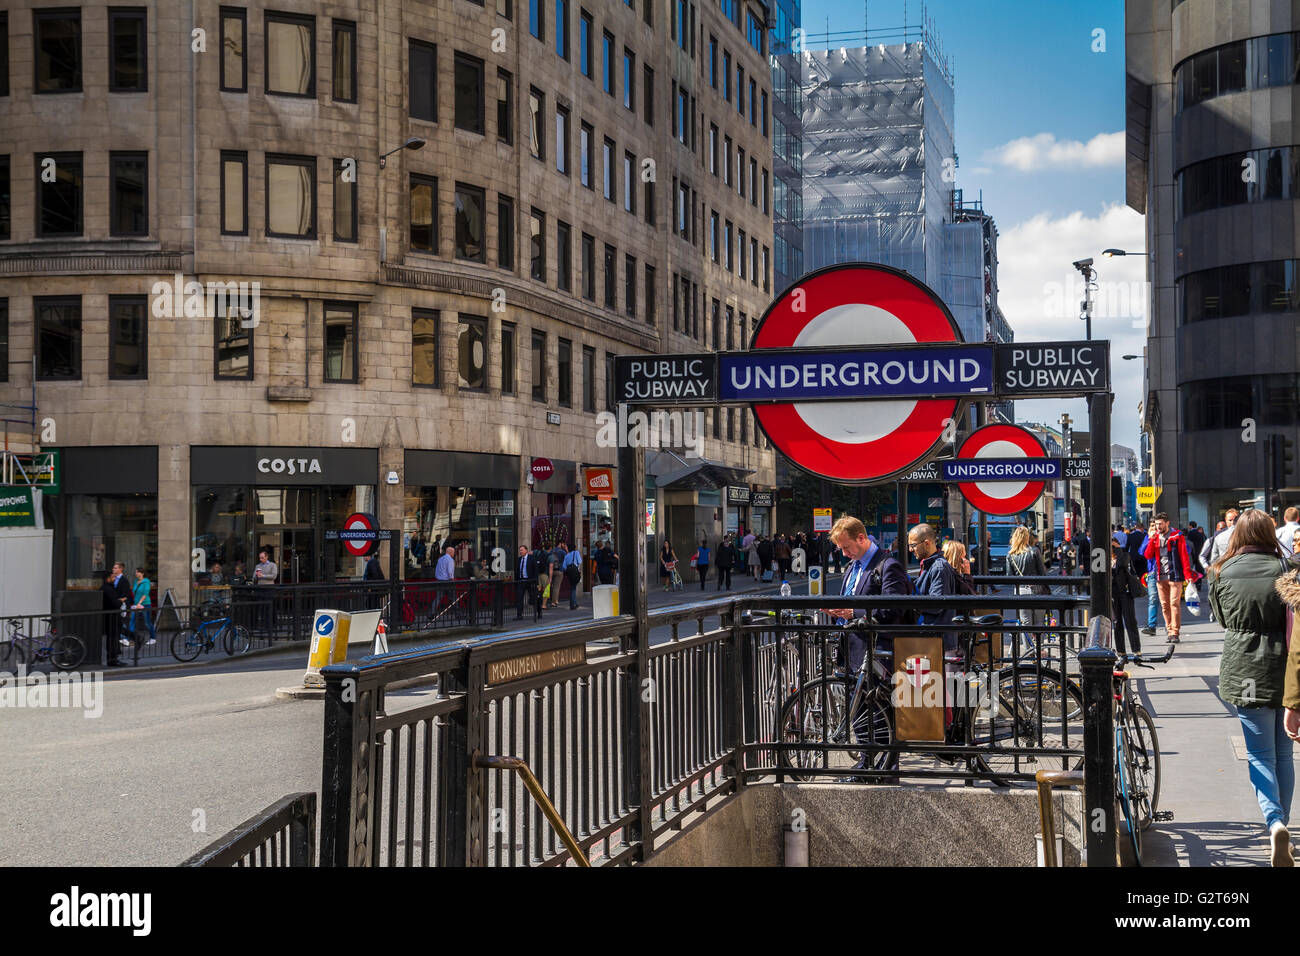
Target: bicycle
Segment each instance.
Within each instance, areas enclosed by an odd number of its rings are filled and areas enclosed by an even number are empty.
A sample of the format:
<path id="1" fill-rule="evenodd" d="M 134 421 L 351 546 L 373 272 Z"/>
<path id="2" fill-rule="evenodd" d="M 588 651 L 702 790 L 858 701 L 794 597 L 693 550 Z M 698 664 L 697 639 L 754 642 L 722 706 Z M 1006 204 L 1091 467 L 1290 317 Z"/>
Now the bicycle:
<path id="1" fill-rule="evenodd" d="M 1141 833 L 1158 820 L 1172 820 L 1172 812 L 1158 810 L 1160 791 L 1160 760 L 1158 740 L 1151 715 L 1133 694 L 1131 676 L 1125 665 L 1154 669 L 1153 665 L 1169 661 L 1178 645 L 1170 644 L 1163 658 L 1145 660 L 1140 654 L 1129 657 L 1122 654 L 1113 673 L 1113 694 L 1116 705 L 1115 730 L 1115 766 L 1117 814 L 1115 819 L 1121 828 L 1117 841 L 1117 848 L 1122 866 L 1141 866 Z"/>
<path id="2" fill-rule="evenodd" d="M 47 662 L 58 670 L 72 670 L 83 662 L 87 653 L 86 644 L 77 636 L 58 633 L 50 618 L 44 618 L 48 630 L 43 637 L 44 643 L 37 644 L 42 638 L 22 633 L 18 620 L 7 621 L 9 632 L 8 639 L 0 643 L 0 670 L 13 671 L 27 663 L 35 665 Z"/>
<path id="3" fill-rule="evenodd" d="M 174 634 L 170 643 L 170 651 L 178 661 L 187 662 L 195 660 L 200 654 L 215 649 L 218 639 L 229 656 L 243 655 L 252 647 L 247 628 L 235 624 L 227 611 L 223 611 L 221 616 L 202 621 L 197 628 L 187 627 Z"/>

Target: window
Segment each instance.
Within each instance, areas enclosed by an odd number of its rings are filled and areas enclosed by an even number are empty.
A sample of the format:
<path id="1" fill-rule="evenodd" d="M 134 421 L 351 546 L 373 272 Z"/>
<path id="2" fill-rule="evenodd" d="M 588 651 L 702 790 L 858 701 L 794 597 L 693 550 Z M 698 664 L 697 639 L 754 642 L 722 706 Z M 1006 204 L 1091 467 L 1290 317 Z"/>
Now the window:
<path id="1" fill-rule="evenodd" d="M 36 377 L 38 381 L 81 380 L 81 343 L 82 329 L 81 302 L 79 297 L 35 297 L 33 301 L 36 336 Z"/>
<path id="2" fill-rule="evenodd" d="M 711 211 L 710 216 L 710 226 L 708 240 L 708 248 L 709 256 L 714 263 L 719 263 L 719 217 L 717 211 Z"/>
<path id="3" fill-rule="evenodd" d="M 717 176 L 718 154 L 718 135 L 719 131 L 717 125 L 711 123 L 709 128 L 708 149 L 708 170 L 710 174 Z"/>
<path id="4" fill-rule="evenodd" d="M 591 149 L 594 130 L 590 125 L 584 122 L 580 129 L 580 180 L 582 185 L 588 189 L 592 189 L 591 168 Z"/>
<path id="5" fill-rule="evenodd" d="M 109 89 L 113 92 L 142 92 L 148 89 L 147 78 L 146 13 L 144 9 L 128 8 L 110 8 L 108 12 L 109 30 Z"/>
<path id="6" fill-rule="evenodd" d="M 514 203 L 511 197 L 499 194 L 498 199 L 498 263 L 499 267 L 511 272 L 515 270 L 514 235 Z"/>
<path id="7" fill-rule="evenodd" d="M 253 380 L 253 324 L 242 318 L 238 306 L 230 306 L 225 313 L 214 317 L 214 379 Z"/>
<path id="8" fill-rule="evenodd" d="M 11 238 L 11 179 L 10 160 L 7 156 L 0 156 L 0 240 L 7 240 Z M 2 375 L 4 369 L 0 369 Z"/>
<path id="9" fill-rule="evenodd" d="M 299 157 L 267 154 L 266 166 L 266 234 L 273 237 L 316 238 L 316 161 L 314 157 Z"/>
<path id="10" fill-rule="evenodd" d="M 512 75 L 506 71 L 498 69 L 497 128 L 498 140 L 508 144 L 512 143 L 513 91 Z"/>
<path id="11" fill-rule="evenodd" d="M 148 234 L 148 153 L 112 152 L 110 156 L 110 234 L 114 236 L 143 236 Z"/>
<path id="12" fill-rule="evenodd" d="M 581 238 L 581 256 L 582 264 L 583 298 L 594 302 L 596 297 L 595 264 L 594 253 L 595 241 L 593 237 L 584 233 Z"/>
<path id="13" fill-rule="evenodd" d="M 737 111 L 743 117 L 745 110 L 745 74 L 743 66 L 737 63 L 736 101 Z"/>
<path id="14" fill-rule="evenodd" d="M 569 175 L 569 123 L 570 115 L 569 110 L 563 107 L 556 107 L 556 167 L 559 172 L 565 175 Z"/>
<path id="15" fill-rule="evenodd" d="M 736 168 L 735 183 L 738 194 L 743 198 L 745 191 L 744 183 L 745 173 L 745 152 L 743 148 L 737 147 L 737 163 Z"/>
<path id="16" fill-rule="evenodd" d="M 132 380 L 147 379 L 147 299 L 143 296 L 109 296 L 109 379 L 114 380 Z"/>
<path id="17" fill-rule="evenodd" d="M 653 26 L 653 19 L 652 12 L 653 0 L 643 0 L 643 17 L 644 23 L 648 26 Z"/>
<path id="18" fill-rule="evenodd" d="M 720 311 L 720 303 L 717 299 L 713 299 L 711 304 L 710 323 L 712 331 L 711 336 L 712 348 L 715 352 L 721 349 L 721 337 L 722 321 Z M 732 308 L 728 305 L 727 310 L 728 324 L 730 324 L 732 313 Z"/>
<path id="19" fill-rule="evenodd" d="M 221 12 L 221 34 L 220 87 L 221 91 L 247 92 L 247 66 L 245 54 L 246 40 L 246 11 L 243 9 L 222 7 Z"/>
<path id="20" fill-rule="evenodd" d="M 221 233 L 228 235 L 247 235 L 247 153 L 224 151 L 221 154 L 222 175 L 221 180 Z"/>
<path id="21" fill-rule="evenodd" d="M 606 351 L 605 364 L 605 393 L 606 409 L 613 411 L 616 407 L 616 363 L 615 356 Z M 647 10 L 649 5 L 647 2 Z"/>
<path id="22" fill-rule="evenodd" d="M 655 226 L 655 184 L 653 179 L 647 179 L 644 183 L 644 212 L 645 222 L 651 226 Z"/>
<path id="23" fill-rule="evenodd" d="M 593 17 L 583 9 L 580 14 L 579 49 L 579 63 L 581 76 L 592 78 L 592 43 Z"/>
<path id="24" fill-rule="evenodd" d="M 769 171 L 764 167 L 761 176 L 761 209 L 764 215 L 770 215 L 769 189 L 770 187 L 769 175 Z"/>
<path id="25" fill-rule="evenodd" d="M 681 303 L 680 290 L 678 284 L 678 275 L 673 273 L 671 279 L 673 327 L 674 331 L 678 331 L 681 318 Z"/>
<path id="26" fill-rule="evenodd" d="M 690 131 L 692 119 L 690 108 L 689 94 L 685 88 L 678 87 L 677 109 L 678 139 L 684 145 L 690 145 Z"/>
<path id="27" fill-rule="evenodd" d="M 682 181 L 678 188 L 678 218 L 677 231 L 683 239 L 690 240 L 690 187 Z"/>
<path id="28" fill-rule="evenodd" d="M 547 399 L 546 394 L 546 333 L 538 331 L 533 331 L 531 339 L 532 363 L 532 397 L 535 402 L 545 403 Z"/>
<path id="29" fill-rule="evenodd" d="M 604 31 L 602 42 L 602 87 L 604 91 L 612 96 L 614 92 L 614 85 L 612 60 L 614 44 L 614 36 Z"/>
<path id="30" fill-rule="evenodd" d="M 558 391 L 558 405 L 567 408 L 572 406 L 572 380 L 573 376 L 572 347 L 571 341 L 561 338 L 558 342 L 557 381 Z"/>
<path id="31" fill-rule="evenodd" d="M 731 351 L 734 346 L 734 323 L 732 320 L 732 313 L 728 310 L 725 336 L 726 350 Z M 740 321 L 743 326 L 744 321 L 744 314 L 741 313 Z"/>
<path id="32" fill-rule="evenodd" d="M 729 273 L 734 271 L 734 266 L 732 240 L 733 234 L 733 224 L 729 221 L 724 221 L 724 245 L 725 267 Z"/>
<path id="33" fill-rule="evenodd" d="M 643 118 L 645 123 L 653 127 L 654 121 L 653 111 L 654 93 L 654 70 L 648 66 L 643 66 Z"/>
<path id="34" fill-rule="evenodd" d="M 80 236 L 83 231 L 82 209 L 84 188 L 81 153 L 50 153 L 36 156 L 37 207 L 37 237 Z M 53 168 L 53 180 L 47 182 L 41 173 Z"/>
<path id="35" fill-rule="evenodd" d="M 762 135 L 767 138 L 769 134 L 768 121 L 768 94 L 766 90 L 761 91 L 761 108 L 760 110 Z"/>
<path id="36" fill-rule="evenodd" d="M 634 256 L 625 255 L 624 285 L 625 305 L 625 314 L 630 317 L 636 317 L 636 294 L 637 262 Z"/>
<path id="37" fill-rule="evenodd" d="M 572 255 L 571 226 L 567 223 L 557 220 L 557 286 L 561 291 L 572 292 Z"/>
<path id="38" fill-rule="evenodd" d="M 752 47 L 761 54 L 765 53 L 764 43 L 765 33 L 762 24 L 752 11 L 746 9 L 746 37 Z"/>
<path id="39" fill-rule="evenodd" d="M 35 78 L 34 89 L 36 93 L 80 92 L 82 88 L 81 63 L 81 19 L 79 9 L 37 10 L 33 12 Z"/>
<path id="40" fill-rule="evenodd" d="M 419 251 L 437 254 L 438 249 L 437 224 L 437 178 L 429 177 L 412 174 L 410 180 L 409 212 L 410 218 L 410 248 L 414 251 Z"/>
<path id="41" fill-rule="evenodd" d="M 487 386 L 486 368 L 487 328 L 486 318 L 460 313 L 459 318 L 458 347 L 458 387 L 464 391 L 485 391 Z"/>
<path id="42" fill-rule="evenodd" d="M 334 163 L 333 176 L 333 234 L 335 241 L 348 242 L 356 242 L 358 237 L 357 198 L 357 167 L 351 164 L 355 160 L 349 160 L 347 166 L 344 159 L 335 159 Z"/>
<path id="43" fill-rule="evenodd" d="M 756 90 L 756 81 L 751 78 L 749 82 L 749 97 L 748 101 L 749 115 L 749 120 L 752 126 L 757 126 L 757 112 L 756 105 L 757 101 Z"/>
<path id="44" fill-rule="evenodd" d="M 540 282 L 546 283 L 545 214 L 533 207 L 530 217 L 531 269 L 530 273 L 532 278 Z"/>
<path id="45" fill-rule="evenodd" d="M 624 159 L 624 203 L 625 211 L 635 214 L 636 210 L 635 191 L 635 178 L 634 174 L 635 158 L 630 152 L 625 152 Z"/>
<path id="46" fill-rule="evenodd" d="M 591 413 L 595 412 L 596 378 L 596 354 L 594 348 L 583 346 L 583 411 Z"/>
<path id="47" fill-rule="evenodd" d="M 483 189 L 457 182 L 455 190 L 455 258 L 486 264 L 485 218 L 486 212 L 485 193 Z"/>
<path id="48" fill-rule="evenodd" d="M 9 382 L 9 350 L 8 346 L 9 334 L 8 311 L 8 300 L 0 297 L 0 382 Z"/>
<path id="49" fill-rule="evenodd" d="M 612 246 L 605 243 L 603 260 L 604 270 L 604 301 L 605 307 L 611 310 L 616 309 L 616 249 Z"/>
<path id="50" fill-rule="evenodd" d="M 654 325 L 656 318 L 656 271 L 653 265 L 645 264 L 645 296 L 647 324 Z"/>
<path id="51" fill-rule="evenodd" d="M 569 57 L 569 36 L 568 32 L 569 14 L 569 0 L 555 0 L 555 47 L 557 55 L 567 61 Z"/>
<path id="52" fill-rule="evenodd" d="M 759 281 L 758 268 L 758 242 L 756 238 L 751 237 L 750 242 L 750 265 L 749 272 L 751 284 L 757 286 Z"/>
<path id="53" fill-rule="evenodd" d="M 724 98 L 729 104 L 731 101 L 731 57 L 729 52 L 724 50 L 723 55 L 723 74 Z"/>
<path id="54" fill-rule="evenodd" d="M 267 12 L 265 16 L 265 61 L 266 93 L 273 94 L 315 97 L 315 18 L 308 16 Z"/>
<path id="55" fill-rule="evenodd" d="M 0 10 L 0 96 L 9 96 L 9 66 L 8 43 L 8 13 Z M 7 381 L 7 368 L 0 368 L 0 381 Z"/>
<path id="56" fill-rule="evenodd" d="M 749 192 L 751 205 L 758 206 L 757 191 L 757 183 L 758 179 L 757 172 L 757 159 L 751 158 L 749 162 Z"/>
<path id="57" fill-rule="evenodd" d="M 707 64 L 709 83 L 712 88 L 717 89 L 718 81 L 717 62 L 718 42 L 715 36 L 710 35 L 708 43 Z"/>
<path id="58" fill-rule="evenodd" d="M 332 99 L 337 102 L 355 103 L 357 99 L 356 86 L 357 67 L 356 50 L 356 24 L 350 21 L 334 20 L 332 24 Z"/>
<path id="59" fill-rule="evenodd" d="M 501 328 L 501 348 L 500 352 L 501 390 L 503 394 L 515 394 L 515 325 L 503 322 Z"/>
<path id="60" fill-rule="evenodd" d="M 609 138 L 604 139 L 603 154 L 604 180 L 604 198 L 612 202 L 614 201 L 616 183 L 615 160 L 615 144 Z"/>
<path id="61" fill-rule="evenodd" d="M 357 352 L 358 330 L 358 306 L 353 303 L 327 303 L 324 307 L 324 358 L 323 381 L 328 382 L 355 383 L 358 379 L 358 356 Z"/>
<path id="62" fill-rule="evenodd" d="M 538 40 L 544 40 L 544 0 L 529 0 L 529 30 L 531 35 Z"/>
<path id="63" fill-rule="evenodd" d="M 483 135 L 485 129 L 485 102 L 484 85 L 485 81 L 484 64 L 481 59 L 457 52 L 454 60 L 455 127 Z"/>
<path id="64" fill-rule="evenodd" d="M 771 287 L 769 261 L 770 263 L 769 248 L 763 244 L 761 251 L 761 267 L 764 292 L 769 292 Z"/>
<path id="65" fill-rule="evenodd" d="M 437 123 L 437 94 L 436 89 L 437 65 L 437 49 L 435 45 L 412 39 L 408 43 L 409 55 L 409 114 L 411 118 Z"/>
<path id="66" fill-rule="evenodd" d="M 629 110 L 635 111 L 635 97 L 634 92 L 635 72 L 635 56 L 626 46 L 623 52 L 623 106 Z"/>
<path id="67" fill-rule="evenodd" d="M 440 312 L 421 309 L 412 309 L 412 385 L 420 387 L 439 387 L 438 337 L 437 330 Z"/>
<path id="68" fill-rule="evenodd" d="M 530 126 L 530 152 L 533 157 L 540 160 L 544 160 L 544 122 L 543 118 L 545 99 L 544 95 L 534 87 L 530 87 L 529 96 Z"/>
<path id="69" fill-rule="evenodd" d="M 731 178 L 732 142 L 730 137 L 724 136 L 723 169 L 722 173 L 724 185 L 731 185 Z"/>

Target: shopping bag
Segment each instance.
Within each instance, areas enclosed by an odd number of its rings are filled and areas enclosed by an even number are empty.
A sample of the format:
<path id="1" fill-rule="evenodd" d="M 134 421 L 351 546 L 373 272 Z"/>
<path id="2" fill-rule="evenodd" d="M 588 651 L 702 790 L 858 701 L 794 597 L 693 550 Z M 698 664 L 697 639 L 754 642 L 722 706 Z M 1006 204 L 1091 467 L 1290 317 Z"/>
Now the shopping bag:
<path id="1" fill-rule="evenodd" d="M 1199 615 L 1201 610 L 1198 590 L 1194 582 L 1188 580 L 1184 592 L 1184 598 L 1188 611 L 1193 615 Z"/>
<path id="2" fill-rule="evenodd" d="M 549 600 L 551 595 L 551 587 L 549 581 L 544 590 L 543 595 L 543 600 Z"/>
<path id="3" fill-rule="evenodd" d="M 698 552 L 697 552 L 692 555 L 690 562 L 690 566 L 693 568 L 697 568 Z"/>

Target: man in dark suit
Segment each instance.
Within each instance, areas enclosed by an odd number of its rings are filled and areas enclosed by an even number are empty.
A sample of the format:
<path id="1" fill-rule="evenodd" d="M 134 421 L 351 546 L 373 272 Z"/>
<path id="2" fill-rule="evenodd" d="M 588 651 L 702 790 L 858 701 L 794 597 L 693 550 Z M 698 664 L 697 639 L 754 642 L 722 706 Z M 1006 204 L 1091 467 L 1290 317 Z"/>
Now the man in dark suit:
<path id="1" fill-rule="evenodd" d="M 523 619 L 523 608 L 526 596 L 534 608 L 535 621 L 541 617 L 540 595 L 537 587 L 538 563 L 535 555 L 524 545 L 519 545 L 516 574 L 518 592 L 517 599 L 517 620 Z"/>
<path id="2" fill-rule="evenodd" d="M 117 562 L 101 587 L 105 617 L 107 667 L 125 666 L 126 662 L 119 660 L 119 648 L 121 637 L 122 612 L 132 603 L 133 595 L 131 586 L 127 579 L 124 566 L 121 562 Z"/>

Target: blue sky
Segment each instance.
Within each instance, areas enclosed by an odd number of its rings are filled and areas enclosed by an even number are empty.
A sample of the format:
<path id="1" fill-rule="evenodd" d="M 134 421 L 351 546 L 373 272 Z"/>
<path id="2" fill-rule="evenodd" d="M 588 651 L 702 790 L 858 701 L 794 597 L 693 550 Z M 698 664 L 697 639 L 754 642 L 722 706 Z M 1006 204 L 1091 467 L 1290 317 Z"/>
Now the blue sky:
<path id="1" fill-rule="evenodd" d="M 1094 313 L 1094 338 L 1111 338 L 1116 399 L 1112 429 L 1114 441 L 1137 448 L 1136 402 L 1141 398 L 1141 362 L 1120 360 L 1120 354 L 1141 354 L 1145 336 L 1145 259 L 1104 259 L 1100 252 L 1107 247 L 1144 250 L 1143 218 L 1124 205 L 1124 6 L 1122 0 L 934 0 L 924 7 L 952 64 L 955 81 L 955 141 L 959 161 L 957 182 L 968 202 L 980 195 L 999 228 L 999 301 L 1019 340 L 1083 339 L 1084 327 L 1077 317 L 1082 290 L 1070 262 L 1087 257 L 1095 258 L 1101 287 Z M 803 25 L 817 47 L 816 33 L 830 31 L 863 30 L 863 0 L 804 0 Z M 922 8 L 918 0 L 868 0 L 867 19 L 872 32 L 901 27 L 905 21 L 919 27 Z M 1017 402 L 1018 418 L 1053 422 L 1066 410 L 1077 420 L 1086 420 L 1082 402 Z"/>

